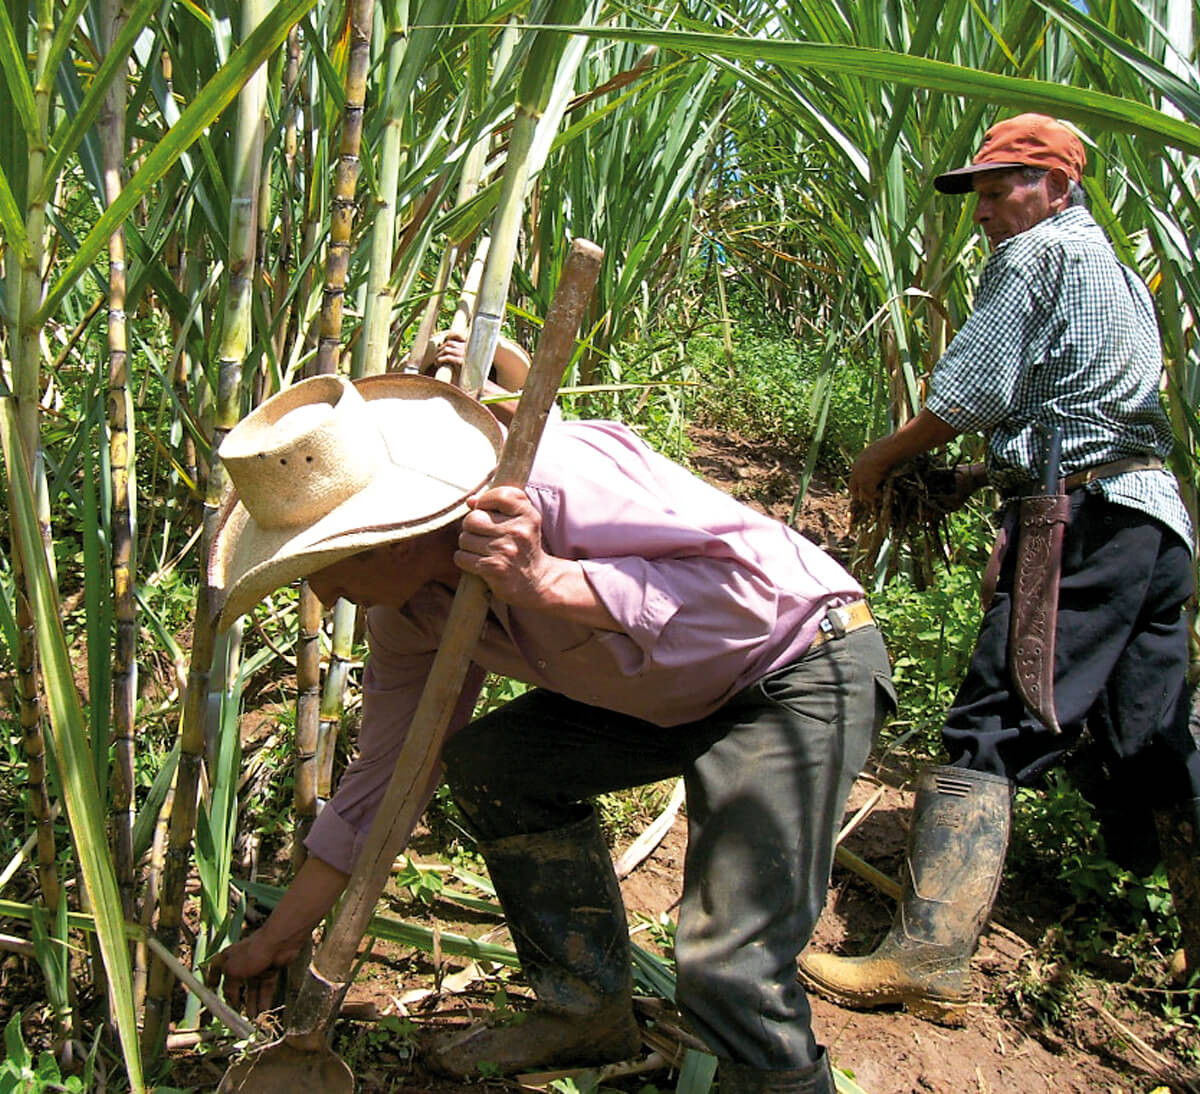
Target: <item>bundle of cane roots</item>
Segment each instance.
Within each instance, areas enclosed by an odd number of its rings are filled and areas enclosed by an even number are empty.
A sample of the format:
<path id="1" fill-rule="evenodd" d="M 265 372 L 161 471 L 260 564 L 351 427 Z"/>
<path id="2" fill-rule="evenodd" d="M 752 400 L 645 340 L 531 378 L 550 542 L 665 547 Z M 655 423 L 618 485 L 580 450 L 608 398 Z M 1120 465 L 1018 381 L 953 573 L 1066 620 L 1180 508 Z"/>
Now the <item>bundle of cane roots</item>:
<path id="1" fill-rule="evenodd" d="M 903 566 L 910 571 L 916 589 L 923 590 L 933 582 L 936 564 L 948 565 L 949 553 L 948 500 L 955 494 L 955 467 L 927 453 L 899 466 L 884 482 L 878 509 L 870 512 L 856 503 L 852 510 L 851 520 L 856 539 L 853 563 L 854 575 L 868 587 L 874 583 L 881 552 L 887 550 L 885 581 L 891 579 Z"/>

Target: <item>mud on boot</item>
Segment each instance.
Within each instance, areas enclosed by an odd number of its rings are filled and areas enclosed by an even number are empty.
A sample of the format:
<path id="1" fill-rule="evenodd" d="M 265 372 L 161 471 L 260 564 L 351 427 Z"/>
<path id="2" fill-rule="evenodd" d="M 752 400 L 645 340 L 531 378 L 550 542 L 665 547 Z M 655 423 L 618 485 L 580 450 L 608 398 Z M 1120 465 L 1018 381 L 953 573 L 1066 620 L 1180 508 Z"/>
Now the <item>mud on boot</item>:
<path id="1" fill-rule="evenodd" d="M 461 1079 L 479 1078 L 484 1072 L 504 1075 L 559 1066 L 604 1064 L 628 1059 L 636 1055 L 641 1045 L 640 1034 L 631 1005 L 614 1003 L 606 1010 L 587 1015 L 559 1014 L 543 1009 L 528 1011 L 495 1025 L 479 1023 L 442 1034 L 431 1041 L 422 1053 L 423 1063 L 431 1069 L 451 1077 Z"/>
<path id="2" fill-rule="evenodd" d="M 834 1094 L 836 1088 L 827 1051 L 821 1049 L 821 1057 L 809 1067 L 785 1070 L 763 1070 L 721 1059 L 718 1070 L 718 1094 Z"/>
<path id="3" fill-rule="evenodd" d="M 970 960 L 998 889 L 1009 834 L 1012 796 L 1011 783 L 1003 777 L 951 767 L 933 767 L 919 776 L 902 894 L 896 920 L 874 953 L 856 958 L 806 952 L 800 956 L 800 980 L 840 1006 L 859 1010 L 899 1004 L 923 1019 L 950 1026 L 962 1025 L 971 995 Z"/>
<path id="4" fill-rule="evenodd" d="M 599 1064 L 632 1057 L 640 1048 L 640 1036 L 632 1008 L 632 967 L 627 923 L 618 883 L 594 814 L 590 810 L 580 822 L 547 832 L 510 836 L 479 845 L 502 905 L 525 977 L 539 1001 L 535 1009 L 510 1022 L 496 1025 L 477 1024 L 434 1039 L 422 1054 L 429 1067 L 457 1077 L 479 1076 L 479 1063 L 491 1064 L 500 1074 L 571 1064 Z"/>

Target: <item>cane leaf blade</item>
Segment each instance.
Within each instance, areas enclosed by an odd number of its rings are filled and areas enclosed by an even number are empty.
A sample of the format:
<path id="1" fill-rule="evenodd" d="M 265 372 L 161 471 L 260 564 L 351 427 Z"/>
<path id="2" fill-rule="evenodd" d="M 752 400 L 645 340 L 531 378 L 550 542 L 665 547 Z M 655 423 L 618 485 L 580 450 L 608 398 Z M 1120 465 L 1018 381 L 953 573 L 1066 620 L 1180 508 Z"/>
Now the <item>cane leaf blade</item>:
<path id="1" fill-rule="evenodd" d="M 47 565 L 20 436 L 10 399 L 0 400 L 0 426 L 9 463 L 8 483 L 30 599 L 36 621 L 36 637 L 62 787 L 81 872 L 96 918 L 96 925 L 129 1083 L 135 1094 L 145 1091 L 141 1060 L 129 954 L 119 894 L 105 834 L 105 810 L 96 781 L 86 722 L 76 688 L 56 590 Z"/>

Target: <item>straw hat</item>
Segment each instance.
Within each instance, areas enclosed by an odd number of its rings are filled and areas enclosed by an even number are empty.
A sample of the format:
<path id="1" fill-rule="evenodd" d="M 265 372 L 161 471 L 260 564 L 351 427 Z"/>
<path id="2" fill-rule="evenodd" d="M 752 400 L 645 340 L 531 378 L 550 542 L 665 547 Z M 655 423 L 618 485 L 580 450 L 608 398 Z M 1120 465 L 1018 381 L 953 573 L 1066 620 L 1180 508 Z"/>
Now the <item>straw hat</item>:
<path id="1" fill-rule="evenodd" d="M 451 385 L 420 375 L 386 374 L 354 382 L 331 374 L 302 381 L 264 402 L 230 431 L 218 452 L 235 490 L 222 511 L 209 560 L 209 579 L 220 614 L 217 628 L 224 629 L 271 591 L 365 549 L 433 531 L 466 514 L 465 499 L 485 485 L 494 470 L 502 444 L 502 428 L 485 408 Z"/>

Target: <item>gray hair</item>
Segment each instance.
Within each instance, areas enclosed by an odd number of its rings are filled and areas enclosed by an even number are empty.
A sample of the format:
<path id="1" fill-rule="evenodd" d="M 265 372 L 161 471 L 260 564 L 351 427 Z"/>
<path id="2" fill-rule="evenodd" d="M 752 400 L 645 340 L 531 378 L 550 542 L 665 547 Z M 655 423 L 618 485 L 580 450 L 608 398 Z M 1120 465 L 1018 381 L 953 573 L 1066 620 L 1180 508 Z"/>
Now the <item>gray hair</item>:
<path id="1" fill-rule="evenodd" d="M 1066 208 L 1078 207 L 1087 209 L 1088 205 L 1086 193 L 1080 184 L 1073 179 L 1069 179 L 1068 199 Z M 1047 174 L 1048 169 L 1034 166 L 1022 166 L 1017 168 L 1017 172 L 1026 183 L 1034 184 Z"/>

